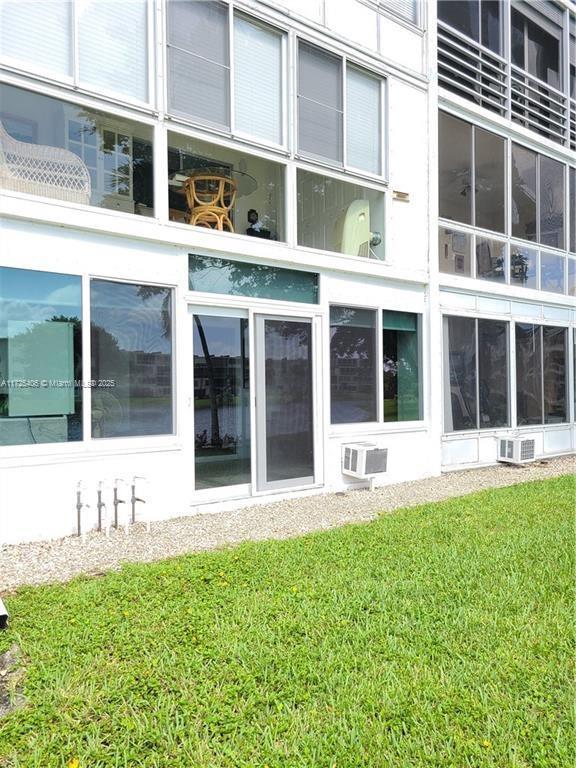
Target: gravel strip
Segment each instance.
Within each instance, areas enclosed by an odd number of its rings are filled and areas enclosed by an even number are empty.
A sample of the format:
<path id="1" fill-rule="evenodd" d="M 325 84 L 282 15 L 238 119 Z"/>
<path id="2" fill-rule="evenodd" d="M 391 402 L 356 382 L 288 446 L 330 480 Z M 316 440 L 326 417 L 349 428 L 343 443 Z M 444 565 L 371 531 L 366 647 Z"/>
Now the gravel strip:
<path id="1" fill-rule="evenodd" d="M 446 473 L 437 477 L 377 488 L 372 492 L 361 490 L 310 496 L 249 507 L 230 512 L 199 514 L 152 523 L 152 534 L 148 534 L 142 524 L 136 524 L 127 537 L 122 531 L 112 531 L 110 537 L 95 532 L 88 535 L 85 541 L 77 537 L 68 537 L 55 541 L 3 546 L 0 550 L 0 592 L 4 593 L 24 584 L 36 584 L 66 581 L 80 574 L 93 575 L 120 568 L 123 562 L 148 562 L 190 552 L 219 548 L 248 540 L 281 539 L 351 523 L 371 520 L 382 512 L 463 495 L 484 489 L 498 487 L 574 473 L 576 466 L 574 455 L 517 467 L 502 464 L 486 468 Z"/>

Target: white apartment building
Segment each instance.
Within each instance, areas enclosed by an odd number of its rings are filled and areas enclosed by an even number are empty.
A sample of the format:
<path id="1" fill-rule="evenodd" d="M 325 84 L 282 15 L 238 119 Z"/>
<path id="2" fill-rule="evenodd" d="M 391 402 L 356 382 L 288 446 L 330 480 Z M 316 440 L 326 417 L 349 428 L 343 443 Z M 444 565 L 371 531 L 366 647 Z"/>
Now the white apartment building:
<path id="1" fill-rule="evenodd" d="M 573 452 L 576 294 L 575 197 L 575 9 L 572 2 L 363 0 L 0 0 L 0 544 L 57 537 L 77 532 L 78 507 L 84 531 L 116 508 L 120 520 L 165 518 L 366 485 L 342 473 L 342 446 L 364 440 L 387 450 L 387 469 L 376 482 L 389 484 L 496 461 L 499 436 L 533 435 L 539 457 Z"/>

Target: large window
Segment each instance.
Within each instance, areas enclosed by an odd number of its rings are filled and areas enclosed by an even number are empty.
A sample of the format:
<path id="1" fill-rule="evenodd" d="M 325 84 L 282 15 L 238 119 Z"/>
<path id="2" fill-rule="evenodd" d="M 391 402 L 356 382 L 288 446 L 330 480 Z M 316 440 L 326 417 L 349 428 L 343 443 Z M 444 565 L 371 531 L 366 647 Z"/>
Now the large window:
<path id="1" fill-rule="evenodd" d="M 148 101 L 148 0 L 84 0 L 77 2 L 66 0 L 1 0 L 0 5 L 0 56 L 9 63 L 13 61 L 93 89 L 101 90 L 107 94 L 116 93 L 140 101 Z"/>
<path id="2" fill-rule="evenodd" d="M 517 422 L 519 426 L 561 423 L 567 421 L 567 371 L 566 328 L 540 326 L 523 323 L 516 323 L 515 331 L 516 339 L 516 378 L 517 400 Z"/>
<path id="3" fill-rule="evenodd" d="M 251 478 L 250 445 L 250 387 L 248 318 L 195 314 L 193 334 L 195 463 L 195 490 L 249 483 Z"/>
<path id="4" fill-rule="evenodd" d="M 82 440 L 82 325 L 81 278 L 76 276 L 9 268 L 0 268 L 0 446 L 75 441 Z"/>
<path id="5" fill-rule="evenodd" d="M 508 363 L 508 323 L 503 321 L 446 316 L 444 320 L 444 427 L 446 432 L 474 429 L 496 428 L 509 426 Z"/>
<path id="6" fill-rule="evenodd" d="M 372 310 L 344 307 L 330 307 L 330 369 L 331 391 L 331 424 L 371 422 L 377 420 L 377 387 L 376 312 Z"/>
<path id="7" fill-rule="evenodd" d="M 341 58 L 309 44 L 300 41 L 298 57 L 298 146 L 300 154 L 342 165 L 350 166 L 379 175 L 382 171 L 381 144 L 381 79 L 359 68 L 346 64 Z M 346 142 L 344 142 L 344 120 L 346 120 Z M 344 76 L 346 87 L 346 104 L 344 100 Z"/>
<path id="8" fill-rule="evenodd" d="M 173 434 L 172 353 L 172 291 L 168 288 L 155 286 L 92 280 L 90 291 L 91 327 L 91 378 L 100 384 L 92 392 L 92 436 L 97 438 Z"/>
<path id="9" fill-rule="evenodd" d="M 499 232 L 505 232 L 505 139 L 440 111 L 439 120 L 439 201 L 441 217 Z"/>
<path id="10" fill-rule="evenodd" d="M 168 162 L 169 210 L 170 219 L 174 221 L 272 240 L 284 240 L 284 188 L 285 166 L 250 154 L 221 147 L 174 133 L 169 133 Z"/>
<path id="11" fill-rule="evenodd" d="M 249 135 L 274 144 L 284 144 L 282 107 L 283 93 L 282 78 L 283 35 L 276 30 L 240 15 L 235 15 L 231 37 L 229 8 L 226 4 L 212 0 L 171 0 L 168 4 L 168 83 L 169 109 L 173 113 L 207 125 Z M 231 102 L 232 89 L 234 93 L 234 111 Z M 230 60 L 232 47 L 234 51 L 234 61 Z"/>
<path id="12" fill-rule="evenodd" d="M 420 365 L 419 358 L 420 354 L 418 334 L 418 315 L 411 313 L 387 311 L 382 312 L 383 376 L 384 398 L 384 422 L 413 421 L 421 419 L 420 377 L 419 373 Z"/>
<path id="13" fill-rule="evenodd" d="M 0 188 L 142 215 L 152 216 L 154 211 L 153 186 L 152 128 L 136 122 L 7 85 L 0 85 L 0 126 L 9 136 L 3 140 L 5 161 L 0 179 Z"/>
<path id="14" fill-rule="evenodd" d="M 298 219 L 298 245 L 362 257 L 384 259 L 384 193 L 360 185 L 341 181 L 299 169 L 297 173 Z"/>
<path id="15" fill-rule="evenodd" d="M 438 0 L 438 19 L 497 53 L 501 53 L 501 24 L 500 17 L 501 5 L 499 0 Z"/>

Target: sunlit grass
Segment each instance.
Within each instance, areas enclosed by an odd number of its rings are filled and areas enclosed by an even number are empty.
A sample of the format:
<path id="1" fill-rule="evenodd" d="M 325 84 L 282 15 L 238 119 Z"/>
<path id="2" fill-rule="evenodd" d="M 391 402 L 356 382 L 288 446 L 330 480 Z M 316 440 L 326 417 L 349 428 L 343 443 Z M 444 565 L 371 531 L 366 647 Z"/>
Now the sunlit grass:
<path id="1" fill-rule="evenodd" d="M 8 601 L 13 615 L 11 630 L 0 637 L 2 648 L 19 642 L 26 660 L 25 692 L 29 706 L 0 720 L 0 766 L 60 768 L 77 757 L 80 768 L 213 768 L 246 766 L 300 768 L 411 768 L 419 766 L 561 768 L 574 764 L 570 665 L 574 649 L 573 610 L 574 481 L 566 477 L 498 490 L 397 512 L 373 522 L 281 542 L 248 544 L 222 552 L 197 554 L 151 565 L 133 565 L 99 579 L 80 579 L 65 585 L 22 589 Z"/>

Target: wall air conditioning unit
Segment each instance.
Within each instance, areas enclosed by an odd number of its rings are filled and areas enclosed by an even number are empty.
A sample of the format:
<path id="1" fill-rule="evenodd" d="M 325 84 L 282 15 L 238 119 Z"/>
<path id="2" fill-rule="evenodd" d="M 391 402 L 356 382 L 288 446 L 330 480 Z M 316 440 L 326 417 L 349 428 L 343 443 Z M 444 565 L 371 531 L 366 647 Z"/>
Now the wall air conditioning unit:
<path id="1" fill-rule="evenodd" d="M 521 438 L 501 438 L 498 442 L 498 461 L 518 465 L 535 461 L 535 440 L 528 438 Z"/>
<path id="2" fill-rule="evenodd" d="M 342 473 L 349 476 L 359 479 L 371 479 L 378 474 L 385 473 L 387 469 L 387 457 L 388 449 L 384 448 L 380 448 L 375 444 L 367 442 L 358 442 L 360 443 L 346 444 L 342 446 Z"/>

